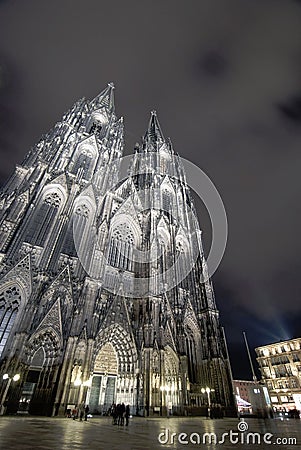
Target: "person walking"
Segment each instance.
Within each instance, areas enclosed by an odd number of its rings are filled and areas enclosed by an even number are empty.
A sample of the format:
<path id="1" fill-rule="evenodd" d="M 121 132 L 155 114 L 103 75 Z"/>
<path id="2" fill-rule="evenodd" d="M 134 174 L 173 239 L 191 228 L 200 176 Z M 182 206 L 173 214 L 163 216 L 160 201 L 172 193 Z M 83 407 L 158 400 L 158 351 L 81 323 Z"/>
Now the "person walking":
<path id="1" fill-rule="evenodd" d="M 122 425 L 124 425 L 124 421 L 125 413 L 126 408 L 124 403 L 121 404 L 120 413 L 120 425 L 124 426 Z"/>
<path id="2" fill-rule="evenodd" d="M 85 419 L 83 420 L 87 421 L 88 416 L 89 412 L 89 405 L 86 405 L 84 410 L 85 414 Z"/>
<path id="3" fill-rule="evenodd" d="M 80 404 L 79 409 L 79 420 L 82 421 L 85 413 L 85 406 L 84 404 Z"/>
<path id="4" fill-rule="evenodd" d="M 113 403 L 111 407 L 110 411 L 112 418 L 112 423 L 113 425 L 117 425 L 117 421 L 118 417 L 117 412 L 117 408 L 115 403 Z"/>
<path id="5" fill-rule="evenodd" d="M 117 421 L 117 425 L 121 425 L 121 415 L 122 417 L 121 409 L 122 407 L 120 403 L 118 405 L 117 403 L 116 409 Z"/>
<path id="6" fill-rule="evenodd" d="M 76 420 L 78 416 L 78 409 L 76 404 L 72 410 L 72 416 L 73 420 Z"/>
<path id="7" fill-rule="evenodd" d="M 130 410 L 130 406 L 128 405 L 126 405 L 125 412 L 125 417 L 126 421 L 125 425 L 128 426 L 129 424 Z"/>

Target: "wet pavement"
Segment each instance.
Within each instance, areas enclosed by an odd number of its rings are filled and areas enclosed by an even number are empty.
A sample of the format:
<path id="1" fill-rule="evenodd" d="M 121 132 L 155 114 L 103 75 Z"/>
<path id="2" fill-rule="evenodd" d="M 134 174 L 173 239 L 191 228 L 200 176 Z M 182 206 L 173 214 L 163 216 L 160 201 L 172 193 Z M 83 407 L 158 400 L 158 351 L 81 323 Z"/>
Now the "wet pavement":
<path id="1" fill-rule="evenodd" d="M 0 418 L 0 450 L 14 449 L 73 450 L 81 449 L 106 450 L 135 450 L 171 448 L 176 449 L 236 449 L 266 449 L 273 445 L 277 448 L 287 448 L 301 449 L 301 421 L 297 419 L 282 420 L 270 419 L 265 420 L 253 419 L 246 419 L 243 424 L 236 419 L 218 419 L 214 420 L 203 418 L 156 418 L 150 419 L 133 417 L 130 422 L 129 426 L 113 426 L 110 417 L 93 418 L 82 422 L 66 418 L 58 418 L 5 416 Z"/>

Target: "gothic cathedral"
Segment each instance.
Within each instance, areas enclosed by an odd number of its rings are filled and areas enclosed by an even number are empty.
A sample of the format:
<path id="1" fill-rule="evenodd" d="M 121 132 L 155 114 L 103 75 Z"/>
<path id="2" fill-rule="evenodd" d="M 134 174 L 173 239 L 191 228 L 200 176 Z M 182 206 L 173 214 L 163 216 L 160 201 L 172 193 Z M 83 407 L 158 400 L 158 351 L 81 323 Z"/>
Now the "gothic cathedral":
<path id="1" fill-rule="evenodd" d="M 180 158 L 174 152 L 170 141 L 164 138 L 155 111 L 151 116 L 146 134 L 131 157 L 123 157 L 123 120 L 115 117 L 114 86 L 110 85 L 91 102 L 81 98 L 31 150 L 16 170 L 2 191 L 0 201 L 0 388 L 1 414 L 64 415 L 68 409 L 82 402 L 89 405 L 92 414 L 106 414 L 113 403 L 129 403 L 132 414 L 144 416 L 163 415 L 202 414 L 210 404 L 217 404 L 228 414 L 235 412 L 230 365 L 210 279 L 205 278 L 206 267 L 198 222 Z"/>

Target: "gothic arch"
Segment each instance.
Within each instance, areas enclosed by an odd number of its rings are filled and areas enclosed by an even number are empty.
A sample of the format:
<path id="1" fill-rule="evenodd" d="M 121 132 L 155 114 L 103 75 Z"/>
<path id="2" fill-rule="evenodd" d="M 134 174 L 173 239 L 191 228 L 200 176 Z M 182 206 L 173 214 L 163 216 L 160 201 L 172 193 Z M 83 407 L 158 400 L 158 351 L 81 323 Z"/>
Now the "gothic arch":
<path id="1" fill-rule="evenodd" d="M 83 339 L 82 339 L 77 342 L 76 349 L 74 355 L 74 364 L 78 364 L 80 366 L 82 365 L 85 359 L 86 354 L 87 350 L 87 344 L 85 340 Z"/>
<path id="2" fill-rule="evenodd" d="M 126 214 L 116 214 L 112 219 L 110 225 L 110 235 L 115 229 L 119 229 L 117 228 L 125 226 L 128 230 L 129 229 L 133 237 L 133 243 L 137 247 L 139 246 L 141 239 L 141 231 L 139 226 L 136 222 L 130 215 Z"/>
<path id="3" fill-rule="evenodd" d="M 96 340 L 95 345 L 93 359 L 93 367 L 94 367 L 97 356 L 102 348 L 107 344 L 110 343 L 114 349 L 116 353 L 118 361 L 118 374 L 127 373 L 135 373 L 136 364 L 137 358 L 137 353 L 135 344 L 132 339 L 131 335 L 119 324 L 114 324 L 101 331 Z"/>
<path id="4" fill-rule="evenodd" d="M 25 240 L 35 245 L 44 246 L 53 229 L 66 200 L 66 193 L 62 186 L 54 184 L 45 187 L 37 203 L 36 209 L 34 211 L 31 219 L 27 227 L 27 232 L 25 236 Z"/>
<path id="5" fill-rule="evenodd" d="M 61 352 L 61 339 L 55 330 L 49 327 L 43 328 L 34 333 L 28 341 L 25 348 L 25 360 L 29 366 L 36 352 L 42 347 L 44 351 L 45 355 L 45 366 L 50 366 L 54 365 L 58 363 Z"/>
<path id="6" fill-rule="evenodd" d="M 175 247 L 177 278 L 178 282 L 185 280 L 192 268 L 192 264 L 191 257 L 189 251 L 189 243 L 186 237 L 182 233 L 178 233 L 175 240 Z"/>
<path id="7" fill-rule="evenodd" d="M 76 148 L 74 152 L 73 157 L 71 164 L 70 171 L 72 174 L 76 175 L 81 168 L 83 170 L 82 175 L 84 180 L 90 180 L 96 165 L 98 156 L 99 155 L 98 151 L 96 147 L 96 141 L 92 142 L 91 139 L 88 141 L 86 140 L 79 143 Z"/>
<path id="8" fill-rule="evenodd" d="M 166 248 L 170 246 L 170 234 L 168 230 L 167 226 L 163 219 L 161 219 L 158 225 L 157 231 L 158 233 L 158 240 L 160 244 L 165 246 Z"/>
<path id="9" fill-rule="evenodd" d="M 129 216 L 125 214 L 118 214 L 112 219 L 109 234 L 108 259 L 109 265 L 126 270 L 132 270 L 133 266 L 133 255 L 135 250 L 138 246 L 140 241 L 139 228 L 133 219 Z"/>
<path id="10" fill-rule="evenodd" d="M 35 369 L 41 369 L 44 365 L 46 357 L 44 348 L 42 347 L 38 348 L 32 357 L 30 364 L 30 368 Z"/>
<path id="11" fill-rule="evenodd" d="M 76 198 L 74 205 L 73 214 L 75 214 L 83 216 L 87 218 L 91 221 L 93 218 L 95 213 L 96 207 L 94 199 L 92 199 L 89 195 L 85 195 L 83 194 Z"/>
<path id="12" fill-rule="evenodd" d="M 0 287 L 0 357 L 2 353 L 9 336 L 12 332 L 15 324 L 17 323 L 17 319 L 20 315 L 20 311 L 22 311 L 25 301 L 25 295 L 24 291 L 20 285 L 13 281 L 9 281 L 11 282 L 6 283 Z"/>
<path id="13" fill-rule="evenodd" d="M 201 337 L 199 328 L 194 318 L 189 315 L 185 317 L 184 324 L 184 333 L 185 339 L 184 346 L 188 359 L 188 366 L 189 380 L 194 383 L 198 381 L 198 371 L 199 359 L 201 356 L 200 341 Z"/>
<path id="14" fill-rule="evenodd" d="M 67 229 L 64 242 L 62 246 L 62 253 L 72 256 L 77 256 L 78 252 L 82 249 L 82 246 L 86 243 L 88 249 L 89 247 L 89 242 L 88 238 L 90 229 L 93 223 L 96 208 L 95 203 L 88 195 L 80 195 L 75 201 L 71 218 L 68 225 L 68 229 Z"/>
<path id="15" fill-rule="evenodd" d="M 94 367 L 94 372 L 113 375 L 118 375 L 118 358 L 117 353 L 114 347 L 111 342 L 106 342 L 100 349 L 96 357 Z"/>
<path id="16" fill-rule="evenodd" d="M 62 204 L 66 202 L 67 196 L 65 189 L 59 184 L 53 183 L 44 187 L 44 188 L 41 195 L 42 202 L 46 197 L 52 194 L 58 194 Z"/>
<path id="17" fill-rule="evenodd" d="M 165 353 L 164 362 L 165 376 L 174 378 L 178 376 L 179 372 L 179 360 L 176 354 L 173 349 L 169 346 L 164 347 L 164 355 Z"/>
<path id="18" fill-rule="evenodd" d="M 163 143 L 160 148 L 158 152 L 159 159 L 160 163 L 160 169 L 162 173 L 166 173 L 166 172 L 170 173 L 170 169 L 171 161 L 172 159 L 166 144 L 164 143 Z"/>
<path id="19" fill-rule="evenodd" d="M 95 110 L 91 115 L 88 125 L 89 133 L 95 132 L 96 133 L 103 134 L 103 132 L 108 123 L 108 118 L 106 112 L 103 110 Z"/>
<path id="20" fill-rule="evenodd" d="M 173 210 L 174 198 L 175 194 L 173 189 L 169 182 L 164 181 L 161 185 L 161 194 L 162 208 L 165 212 L 169 212 Z"/>

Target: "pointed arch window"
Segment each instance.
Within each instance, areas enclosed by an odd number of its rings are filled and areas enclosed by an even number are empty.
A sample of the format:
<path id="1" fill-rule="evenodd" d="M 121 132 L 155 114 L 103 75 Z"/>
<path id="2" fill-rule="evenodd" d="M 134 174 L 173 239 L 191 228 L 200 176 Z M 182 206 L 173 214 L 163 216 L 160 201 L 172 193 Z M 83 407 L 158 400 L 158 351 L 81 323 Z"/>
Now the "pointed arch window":
<path id="1" fill-rule="evenodd" d="M 38 207 L 34 214 L 32 222 L 29 224 L 25 238 L 26 241 L 31 243 L 35 245 L 42 246 L 44 245 L 57 217 L 62 201 L 62 199 L 58 192 L 54 191 L 48 193 Z"/>
<path id="2" fill-rule="evenodd" d="M 76 256 L 77 254 L 74 242 L 73 227 L 73 219 L 72 217 L 68 224 L 63 245 L 62 246 L 61 252 L 69 256 Z"/>
<path id="3" fill-rule="evenodd" d="M 0 357 L 10 334 L 15 321 L 16 316 L 18 312 L 21 302 L 21 294 L 20 290 L 18 286 L 13 286 L 7 288 L 0 293 Z"/>
<path id="4" fill-rule="evenodd" d="M 108 263 L 112 266 L 124 269 L 125 270 L 132 270 L 132 260 L 133 252 L 134 236 L 133 232 L 130 227 L 127 223 L 120 223 L 112 230 L 109 248 L 108 257 Z"/>
<path id="5" fill-rule="evenodd" d="M 164 211 L 168 211 L 168 212 L 172 209 L 173 199 L 172 193 L 167 189 L 163 188 L 162 193 L 162 207 Z"/>
<path id="6" fill-rule="evenodd" d="M 104 111 L 97 111 L 92 114 L 88 125 L 88 131 L 90 134 L 94 133 L 96 134 L 103 135 L 104 129 L 108 122 L 108 120 L 107 116 Z"/>
<path id="7" fill-rule="evenodd" d="M 32 358 L 30 366 L 32 368 L 42 368 L 44 364 L 45 360 L 45 352 L 43 348 L 41 346 L 35 353 Z"/>
<path id="8" fill-rule="evenodd" d="M 177 274 L 177 279 L 180 281 L 184 281 L 188 274 L 190 270 L 189 267 L 190 267 L 189 260 L 188 243 L 181 239 L 176 242 L 176 255 L 178 271 Z"/>
<path id="9" fill-rule="evenodd" d="M 188 361 L 188 368 L 189 380 L 194 383 L 197 379 L 197 355 L 195 337 L 193 331 L 187 326 L 186 325 L 185 340 L 186 353 Z"/>
<path id="10" fill-rule="evenodd" d="M 61 252 L 70 256 L 77 256 L 77 248 L 82 245 L 85 241 L 87 230 L 87 226 L 90 216 L 91 211 L 89 207 L 84 203 L 76 206 L 73 214 L 68 226 L 64 243 Z"/>
<path id="11" fill-rule="evenodd" d="M 61 253 L 76 257 L 80 251 L 81 253 L 81 258 L 85 257 L 88 261 L 91 256 L 91 251 L 93 244 L 94 235 L 91 231 L 91 227 L 93 223 L 95 212 L 95 203 L 88 197 L 81 196 L 76 200 L 72 215 L 70 218 L 67 229 L 66 229 L 64 242 L 61 249 Z M 83 248 L 86 252 L 82 253 Z"/>
<path id="12" fill-rule="evenodd" d="M 85 204 L 81 204 L 76 207 L 74 217 L 74 232 L 79 236 L 83 238 L 85 233 L 87 224 L 89 220 L 90 212 L 90 211 L 89 207 Z"/>
<path id="13" fill-rule="evenodd" d="M 81 168 L 83 172 L 83 179 L 88 180 L 91 178 L 92 173 L 95 160 L 95 155 L 93 150 L 90 146 L 90 148 L 79 148 L 75 155 L 74 162 L 71 171 L 75 176 Z"/>

